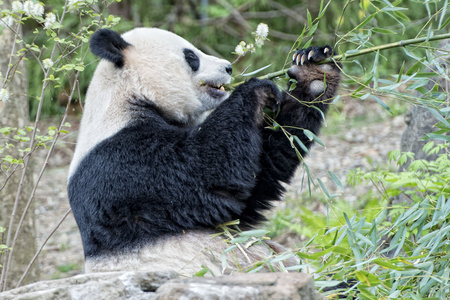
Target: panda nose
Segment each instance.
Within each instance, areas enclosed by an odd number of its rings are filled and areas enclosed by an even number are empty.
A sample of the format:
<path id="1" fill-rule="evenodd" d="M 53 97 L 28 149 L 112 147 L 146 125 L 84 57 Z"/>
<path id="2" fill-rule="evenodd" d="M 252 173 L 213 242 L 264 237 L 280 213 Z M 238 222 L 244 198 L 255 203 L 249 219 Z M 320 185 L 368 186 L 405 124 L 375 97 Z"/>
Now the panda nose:
<path id="1" fill-rule="evenodd" d="M 228 65 L 225 69 L 225 70 L 230 76 L 232 73 L 232 69 L 231 65 Z"/>

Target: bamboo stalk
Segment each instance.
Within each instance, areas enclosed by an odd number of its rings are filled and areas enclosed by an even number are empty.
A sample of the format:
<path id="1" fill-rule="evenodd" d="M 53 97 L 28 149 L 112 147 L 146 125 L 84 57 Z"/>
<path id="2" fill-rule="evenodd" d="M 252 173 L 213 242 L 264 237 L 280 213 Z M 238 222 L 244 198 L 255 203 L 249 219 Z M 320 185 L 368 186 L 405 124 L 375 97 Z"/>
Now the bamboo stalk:
<path id="1" fill-rule="evenodd" d="M 338 61 L 343 59 L 347 60 L 347 59 L 374 52 L 384 50 L 416 44 L 427 41 L 432 41 L 445 39 L 450 37 L 450 33 L 445 34 L 437 35 L 436 36 L 419 38 L 404 40 L 392 43 L 386 44 L 365 49 L 352 53 L 348 54 L 336 55 L 331 57 L 323 62 Z M 260 79 L 271 79 L 285 74 L 290 68 L 287 68 L 282 70 L 271 73 L 257 77 Z"/>

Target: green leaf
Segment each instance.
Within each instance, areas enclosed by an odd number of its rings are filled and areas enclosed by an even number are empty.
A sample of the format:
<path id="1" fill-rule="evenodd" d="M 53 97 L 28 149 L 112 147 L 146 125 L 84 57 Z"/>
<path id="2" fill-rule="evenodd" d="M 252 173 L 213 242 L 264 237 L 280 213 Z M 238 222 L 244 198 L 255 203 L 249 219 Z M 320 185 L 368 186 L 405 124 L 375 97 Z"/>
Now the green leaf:
<path id="1" fill-rule="evenodd" d="M 281 254 L 276 256 L 272 259 L 268 260 L 268 263 L 274 263 L 286 260 L 293 257 L 294 255 L 294 254 L 289 252 L 287 253 Z"/>
<path id="2" fill-rule="evenodd" d="M 419 61 L 418 61 L 406 71 L 405 75 L 411 76 L 412 75 L 419 69 L 422 67 L 423 63 L 420 59 Z"/>
<path id="3" fill-rule="evenodd" d="M 309 150 L 308 149 L 301 141 L 297 136 L 293 136 L 293 138 L 296 142 L 302 149 L 304 152 L 309 154 Z"/>
<path id="4" fill-rule="evenodd" d="M 321 3 L 319 11 L 320 11 L 319 16 L 318 14 L 317 19 L 321 19 L 325 13 L 329 5 L 332 1 L 328 1 L 328 2 L 322 10 L 323 2 L 323 0 L 321 0 Z"/>
<path id="5" fill-rule="evenodd" d="M 336 185 L 342 193 L 344 190 L 342 184 L 339 179 L 333 172 L 329 170 L 328 172 L 331 178 Z"/>
<path id="6" fill-rule="evenodd" d="M 248 241 L 250 237 L 251 236 L 240 236 L 238 237 L 231 240 L 230 239 L 230 243 L 236 244 L 239 243 L 244 243 Z"/>
<path id="7" fill-rule="evenodd" d="M 202 269 L 194 274 L 194 276 L 199 277 L 203 277 L 209 270 L 208 268 L 202 265 L 202 267 L 201 265 Z"/>
<path id="8" fill-rule="evenodd" d="M 372 72 L 374 80 L 373 79 L 374 84 L 373 87 L 376 88 L 378 87 L 378 77 L 379 79 L 378 72 L 378 68 L 379 62 L 378 64 L 379 56 L 380 51 L 376 51 L 374 61 L 372 68 Z"/>
<path id="9" fill-rule="evenodd" d="M 340 95 L 337 95 L 333 101 L 333 102 L 331 103 L 335 105 L 340 99 Z"/>
<path id="10" fill-rule="evenodd" d="M 393 113 L 389 106 L 380 99 L 377 97 L 371 94 L 370 97 L 376 101 L 378 103 L 386 110 L 392 115 L 393 115 Z"/>
<path id="11" fill-rule="evenodd" d="M 448 0 L 445 0 L 443 4 L 442 5 L 442 9 L 439 21 L 438 28 L 443 28 L 442 26 L 444 18 L 445 17 L 448 5 Z"/>
<path id="12" fill-rule="evenodd" d="M 307 34 L 307 37 L 312 36 L 316 30 L 319 24 L 320 23 L 315 23 L 311 28 Z"/>
<path id="13" fill-rule="evenodd" d="M 360 84 L 360 86 L 352 93 L 352 97 L 355 97 L 358 92 L 367 87 L 372 80 L 373 78 L 373 76 L 369 76 L 371 77 L 367 79 L 364 83 Z M 357 98 L 359 98 L 358 96 Z"/>
<path id="14" fill-rule="evenodd" d="M 372 28 L 371 30 L 374 32 L 382 34 L 393 35 L 397 34 L 393 31 L 387 29 L 381 28 Z"/>
<path id="15" fill-rule="evenodd" d="M 269 232 L 266 230 L 260 229 L 262 230 L 252 230 L 244 231 L 240 233 L 240 236 L 261 237 L 267 234 Z"/>
<path id="16" fill-rule="evenodd" d="M 310 130 L 304 129 L 303 131 L 306 136 L 312 141 L 313 140 L 315 141 L 322 146 L 325 147 L 324 143 L 312 132 Z"/>
<path id="17" fill-rule="evenodd" d="M 447 26 L 450 22 L 450 17 L 448 18 L 447 19 L 444 23 L 443 21 L 443 23 L 439 28 L 438 30 L 442 30 L 442 29 L 447 27 Z"/>
<path id="18" fill-rule="evenodd" d="M 375 286 L 380 284 L 381 282 L 379 278 L 377 276 L 366 271 L 361 270 L 357 270 L 355 274 L 359 281 L 368 286 Z"/>
<path id="19" fill-rule="evenodd" d="M 357 31 L 363 27 L 374 18 L 377 13 L 373 13 L 364 20 L 356 27 L 352 30 Z"/>
<path id="20" fill-rule="evenodd" d="M 323 183 L 320 179 L 321 178 L 317 178 L 317 180 L 319 183 L 319 184 L 327 197 L 328 198 L 332 198 L 328 191 Z"/>
<path id="21" fill-rule="evenodd" d="M 312 24 L 312 18 L 310 13 L 308 9 L 307 10 L 307 19 L 308 27 L 311 28 Z"/>
<path id="22" fill-rule="evenodd" d="M 81 65 L 77 65 L 79 66 L 75 66 L 74 69 L 81 72 L 85 70 L 85 67 Z"/>
<path id="23" fill-rule="evenodd" d="M 435 109 L 431 107 L 427 106 L 426 107 L 439 121 L 443 123 L 448 127 L 450 127 L 450 125 L 448 121 L 444 119 L 444 118 L 441 114 L 440 112 Z"/>
<path id="24" fill-rule="evenodd" d="M 251 76 L 256 74 L 270 67 L 272 65 L 270 64 L 268 65 L 267 65 L 257 70 L 246 74 L 242 74 L 242 76 L 246 77 L 247 76 Z"/>
<path id="25" fill-rule="evenodd" d="M 229 247 L 225 250 L 224 249 L 224 253 L 227 253 L 235 249 L 236 247 L 237 249 L 237 245 L 233 245 Z"/>

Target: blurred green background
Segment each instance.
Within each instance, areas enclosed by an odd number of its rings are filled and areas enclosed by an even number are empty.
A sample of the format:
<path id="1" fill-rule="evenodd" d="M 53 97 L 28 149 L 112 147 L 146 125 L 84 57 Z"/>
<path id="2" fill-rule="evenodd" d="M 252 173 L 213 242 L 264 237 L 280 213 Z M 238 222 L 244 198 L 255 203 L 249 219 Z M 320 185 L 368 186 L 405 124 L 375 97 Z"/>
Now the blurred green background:
<path id="1" fill-rule="evenodd" d="M 158 27 L 172 31 L 182 36 L 206 53 L 234 61 L 237 56 L 233 53 L 236 46 L 240 41 L 253 42 L 254 38 L 252 34 L 259 23 L 266 23 L 269 27 L 269 39 L 264 46 L 251 55 L 247 55 L 233 65 L 236 82 L 243 80 L 238 75 L 248 67 L 248 72 L 270 65 L 262 74 L 284 69 L 290 61 L 291 50 L 300 47 L 312 39 L 311 44 L 330 44 L 340 53 L 353 49 L 369 47 L 423 35 L 422 29 L 433 9 L 437 9 L 432 3 L 426 6 L 422 0 L 414 1 L 360 1 L 338 0 L 331 1 L 311 37 L 305 37 L 299 45 L 298 38 L 304 28 L 308 28 L 308 18 L 314 20 L 320 12 L 321 2 L 292 0 L 277 1 L 263 0 L 248 1 L 238 0 L 173 0 L 169 1 L 155 0 L 126 0 L 110 4 L 111 1 L 93 2 L 92 6 L 106 16 L 111 15 L 110 19 L 118 21 L 111 16 L 121 17 L 114 29 L 121 33 L 136 27 Z M 43 113 L 45 117 L 63 112 L 67 97 L 66 93 L 71 79 L 69 75 L 63 81 L 63 90 L 58 86 L 48 89 L 45 98 L 52 100 L 44 102 Z M 35 60 L 29 59 L 28 67 L 31 120 L 35 117 L 38 102 L 33 97 L 40 94 L 42 82 L 36 79 L 42 77 L 42 72 Z M 379 72 L 398 72 L 405 55 L 401 49 L 395 49 L 382 52 L 382 59 L 389 59 L 390 63 L 380 63 Z M 81 27 L 89 24 L 89 18 L 74 11 L 65 16 L 62 36 L 68 36 L 79 31 Z M 32 41 L 40 46 L 52 43 L 45 34 L 34 35 L 37 24 L 34 20 L 28 20 L 24 27 L 25 40 Z M 361 74 L 373 64 L 373 55 L 364 55 L 356 61 L 345 65 L 347 73 Z M 80 94 L 84 95 L 96 65 L 94 56 L 89 54 L 85 63 L 86 70 L 80 74 Z M 403 8 L 378 14 L 368 23 L 371 29 L 354 29 L 368 16 L 377 12 L 376 6 L 387 7 L 392 6 L 390 2 Z M 59 10 L 64 4 L 65 0 L 48 0 L 45 4 L 46 12 Z M 76 96 L 74 100 L 76 104 L 80 97 Z M 326 6 L 328 1 L 324 1 L 321 6 Z M 74 109 L 74 114 L 82 111 Z"/>

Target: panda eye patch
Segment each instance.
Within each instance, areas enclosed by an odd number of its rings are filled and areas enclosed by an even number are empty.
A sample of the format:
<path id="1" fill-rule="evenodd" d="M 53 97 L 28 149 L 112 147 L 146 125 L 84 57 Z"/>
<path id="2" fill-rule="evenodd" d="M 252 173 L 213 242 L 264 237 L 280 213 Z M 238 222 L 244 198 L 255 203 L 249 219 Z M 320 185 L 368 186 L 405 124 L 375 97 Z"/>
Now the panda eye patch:
<path id="1" fill-rule="evenodd" d="M 188 49 L 184 49 L 183 52 L 185 56 L 185 59 L 186 61 L 194 72 L 198 70 L 200 65 L 200 61 L 199 58 L 192 50 Z"/>

